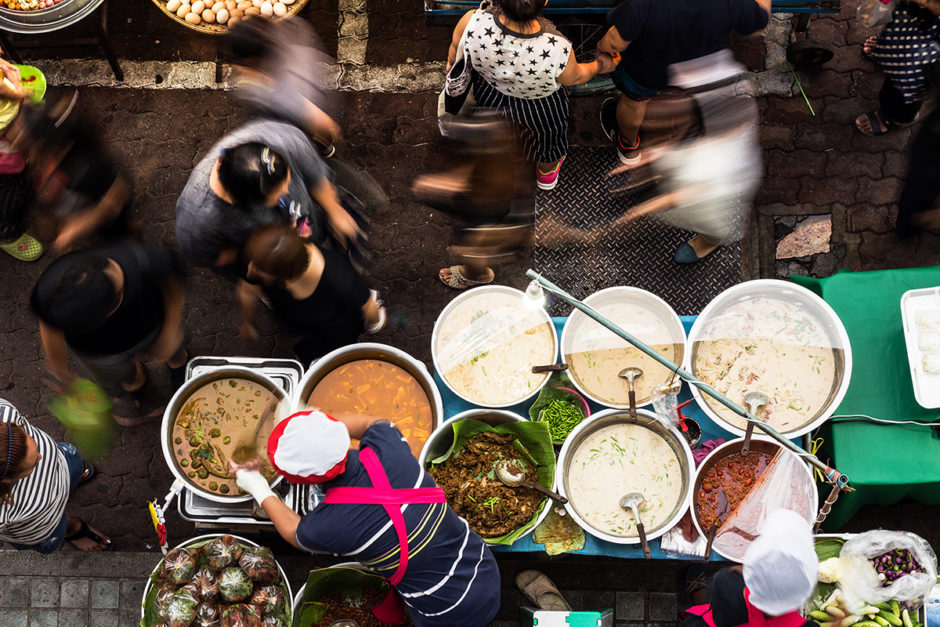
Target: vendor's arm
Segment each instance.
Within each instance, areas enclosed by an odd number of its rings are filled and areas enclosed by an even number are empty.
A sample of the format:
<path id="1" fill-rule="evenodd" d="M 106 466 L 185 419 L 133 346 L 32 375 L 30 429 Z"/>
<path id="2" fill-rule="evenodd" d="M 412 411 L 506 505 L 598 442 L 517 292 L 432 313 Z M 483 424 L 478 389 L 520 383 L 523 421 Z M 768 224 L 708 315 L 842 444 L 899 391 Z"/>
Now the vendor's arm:
<path id="1" fill-rule="evenodd" d="M 111 223 L 116 219 L 123 209 L 130 196 L 131 191 L 130 186 L 122 177 L 118 176 L 105 194 L 96 205 L 82 211 L 75 216 L 68 219 L 53 244 L 53 248 L 60 253 L 72 248 L 79 239 L 92 233 L 98 229 Z"/>
<path id="2" fill-rule="evenodd" d="M 598 74 L 605 74 L 613 71 L 617 64 L 615 58 L 611 55 L 605 52 L 599 52 L 595 60 L 587 63 L 580 63 L 576 60 L 573 49 L 569 53 L 569 58 L 563 72 L 558 77 L 556 81 L 562 85 L 569 86 L 583 84 L 588 82 Z"/>
<path id="3" fill-rule="evenodd" d="M 72 383 L 76 377 L 68 367 L 68 349 L 63 331 L 40 320 L 39 326 L 42 346 L 46 357 L 48 370 L 62 385 L 66 386 Z"/>
<path id="4" fill-rule="evenodd" d="M 309 192 L 311 196 L 324 210 L 327 215 L 329 224 L 337 238 L 343 245 L 348 240 L 356 238 L 359 232 L 358 225 L 351 215 L 340 204 L 336 189 L 327 177 L 323 175 L 319 181 L 310 187 Z"/>
<path id="5" fill-rule="evenodd" d="M 262 507 L 274 525 L 280 536 L 286 541 L 297 549 L 304 550 L 304 548 L 297 542 L 296 535 L 301 518 L 298 513 L 289 508 L 282 500 L 275 496 L 269 496 L 261 503 Z"/>
<path id="6" fill-rule="evenodd" d="M 456 59 L 457 50 L 459 46 L 463 33 L 472 17 L 475 11 L 469 11 L 461 18 L 455 27 L 448 52 L 446 70 L 449 71 L 451 66 L 455 63 Z"/>

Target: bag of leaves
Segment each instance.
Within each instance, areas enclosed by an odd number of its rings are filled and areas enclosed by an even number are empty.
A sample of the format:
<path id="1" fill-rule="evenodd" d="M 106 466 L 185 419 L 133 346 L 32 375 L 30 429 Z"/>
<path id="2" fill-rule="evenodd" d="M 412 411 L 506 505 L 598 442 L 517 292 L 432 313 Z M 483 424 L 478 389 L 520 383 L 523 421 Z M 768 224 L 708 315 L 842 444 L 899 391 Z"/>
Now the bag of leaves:
<path id="1" fill-rule="evenodd" d="M 224 535 L 213 539 L 207 544 L 204 549 L 207 561 L 211 569 L 215 570 L 219 570 L 237 563 L 243 552 L 243 546 L 232 536 L 228 535 Z"/>
<path id="2" fill-rule="evenodd" d="M 257 610 L 253 606 L 245 604 L 235 604 L 229 606 L 222 611 L 222 615 L 220 623 L 220 627 L 262 627 L 261 617 Z"/>
<path id="3" fill-rule="evenodd" d="M 174 593 L 166 607 L 165 613 L 164 617 L 170 627 L 189 627 L 194 619 L 198 603 L 191 590 L 184 587 Z"/>
<path id="4" fill-rule="evenodd" d="M 250 578 L 239 568 L 234 566 L 223 569 L 220 573 L 218 580 L 221 595 L 224 600 L 231 603 L 236 603 L 248 598 L 252 592 L 253 584 Z"/>
<path id="5" fill-rule="evenodd" d="M 265 547 L 250 547 L 245 549 L 239 561 L 239 566 L 252 581 L 262 584 L 266 584 L 274 582 L 278 578 L 279 572 L 271 550 Z"/>
<path id="6" fill-rule="evenodd" d="M 197 568 L 199 555 L 198 550 L 186 548 L 177 548 L 172 550 L 164 557 L 163 564 L 161 568 L 160 577 L 163 581 L 176 585 L 180 585 L 187 582 L 191 579 Z"/>
<path id="7" fill-rule="evenodd" d="M 280 587 L 272 585 L 265 585 L 255 589 L 250 599 L 250 603 L 255 606 L 260 607 L 264 616 L 281 614 L 284 610 L 285 606 L 285 596 L 283 591 Z"/>
<path id="8" fill-rule="evenodd" d="M 208 603 L 204 602 L 199 605 L 196 611 L 192 627 L 220 627 L 220 617 L 221 613 L 219 607 L 214 603 Z"/>
<path id="9" fill-rule="evenodd" d="M 262 621 L 262 627 L 289 627 L 288 623 L 287 623 L 283 617 L 279 616 L 265 616 Z"/>
<path id="10" fill-rule="evenodd" d="M 154 599 L 154 606 L 157 613 L 160 617 L 165 617 L 165 609 L 176 590 L 175 585 L 163 583 L 158 587 Z"/>
<path id="11" fill-rule="evenodd" d="M 206 568 L 198 570 L 193 580 L 198 592 L 198 597 L 203 603 L 207 602 L 216 603 L 221 597 L 218 578 L 216 573 Z"/>

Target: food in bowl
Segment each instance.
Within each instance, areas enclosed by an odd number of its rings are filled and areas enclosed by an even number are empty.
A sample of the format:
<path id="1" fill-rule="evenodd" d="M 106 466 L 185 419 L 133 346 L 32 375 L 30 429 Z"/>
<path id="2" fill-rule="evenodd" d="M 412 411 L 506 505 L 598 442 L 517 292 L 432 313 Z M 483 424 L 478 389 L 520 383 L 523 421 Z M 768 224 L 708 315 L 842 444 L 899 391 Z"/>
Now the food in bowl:
<path id="1" fill-rule="evenodd" d="M 767 296 L 735 302 L 710 322 L 692 349 L 692 370 L 694 375 L 737 403 L 743 403 L 744 395 L 750 391 L 759 391 L 768 395 L 770 402 L 757 410 L 757 416 L 776 430 L 785 433 L 794 431 L 816 419 L 827 406 L 840 386 L 844 367 L 843 350 L 833 346 L 826 333 L 823 322 L 807 309 L 795 303 Z M 741 429 L 746 428 L 746 420 L 709 396 L 704 399 L 710 409 L 731 425 Z"/>
<path id="2" fill-rule="evenodd" d="M 544 373 L 532 374 L 532 366 L 554 363 L 556 354 L 555 337 L 544 310 L 532 311 L 523 305 L 522 294 L 513 290 L 493 290 L 478 288 L 460 297 L 439 319 L 435 340 L 435 362 L 440 374 L 450 387 L 461 396 L 478 404 L 492 406 L 508 406 L 522 401 L 541 387 L 549 376 Z"/>
<path id="3" fill-rule="evenodd" d="M 243 494 L 229 468 L 229 460 L 237 447 L 247 444 L 258 451 L 262 451 L 275 423 L 278 396 L 262 385 L 250 380 L 236 377 L 219 379 L 203 385 L 193 391 L 186 400 L 175 418 L 172 430 L 172 445 L 177 464 L 190 480 L 205 491 L 222 495 Z M 261 472 L 269 481 L 275 478 L 276 472 L 266 455 L 261 455 Z"/>
<path id="4" fill-rule="evenodd" d="M 346 363 L 329 372 L 316 384 L 307 401 L 308 407 L 318 409 L 336 418 L 357 415 L 376 416 L 395 423 L 409 443 L 414 455 L 418 456 L 433 427 L 433 418 L 430 400 L 418 380 L 402 368 L 389 362 L 377 359 L 361 359 Z"/>
<path id="5" fill-rule="evenodd" d="M 716 521 L 721 525 L 745 498 L 756 481 L 767 467 L 773 456 L 765 452 L 750 451 L 745 455 L 734 453 L 722 458 L 708 470 L 703 479 L 697 500 L 697 508 L 698 518 L 703 529 L 709 530 Z"/>
<path id="6" fill-rule="evenodd" d="M 620 507 L 619 502 L 621 497 L 631 492 L 641 492 L 646 500 L 640 508 L 642 521 L 647 532 L 653 531 L 670 519 L 675 512 L 676 507 L 684 498 L 682 468 L 678 455 L 665 438 L 643 425 L 625 424 L 612 424 L 599 429 L 582 440 L 573 451 L 567 464 L 567 495 L 571 505 L 583 519 L 596 529 L 610 535 L 624 537 L 638 537 L 633 513 Z"/>
<path id="7" fill-rule="evenodd" d="M 32 11 L 46 9 L 57 5 L 66 0 L 4 0 L 0 5 L 4 8 L 13 10 Z"/>

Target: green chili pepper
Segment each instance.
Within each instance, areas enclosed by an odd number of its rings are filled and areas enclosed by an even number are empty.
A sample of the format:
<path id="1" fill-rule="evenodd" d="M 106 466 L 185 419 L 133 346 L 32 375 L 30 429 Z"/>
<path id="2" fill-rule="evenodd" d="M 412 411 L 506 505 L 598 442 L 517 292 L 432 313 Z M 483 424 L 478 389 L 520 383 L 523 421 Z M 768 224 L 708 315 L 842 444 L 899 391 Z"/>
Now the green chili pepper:
<path id="1" fill-rule="evenodd" d="M 549 423 L 550 434 L 553 440 L 558 441 L 563 441 L 578 424 L 585 418 L 582 410 L 570 402 L 559 400 L 553 400 L 550 404 L 539 412 L 539 419 Z"/>

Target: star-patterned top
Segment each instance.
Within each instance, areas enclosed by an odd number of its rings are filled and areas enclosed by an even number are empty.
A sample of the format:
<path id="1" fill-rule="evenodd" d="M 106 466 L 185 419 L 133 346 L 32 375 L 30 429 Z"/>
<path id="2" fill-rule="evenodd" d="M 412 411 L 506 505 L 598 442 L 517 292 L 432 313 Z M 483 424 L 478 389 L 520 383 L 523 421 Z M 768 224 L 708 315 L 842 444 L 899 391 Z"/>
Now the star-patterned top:
<path id="1" fill-rule="evenodd" d="M 540 20 L 541 27 L 538 32 L 526 35 L 512 31 L 500 22 L 494 10 L 476 11 L 467 25 L 467 34 L 465 54 L 471 61 L 473 68 L 495 89 L 508 96 L 525 99 L 538 99 L 550 95 L 560 87 L 556 80 L 566 67 L 572 44 L 557 32 L 548 20 Z"/>

